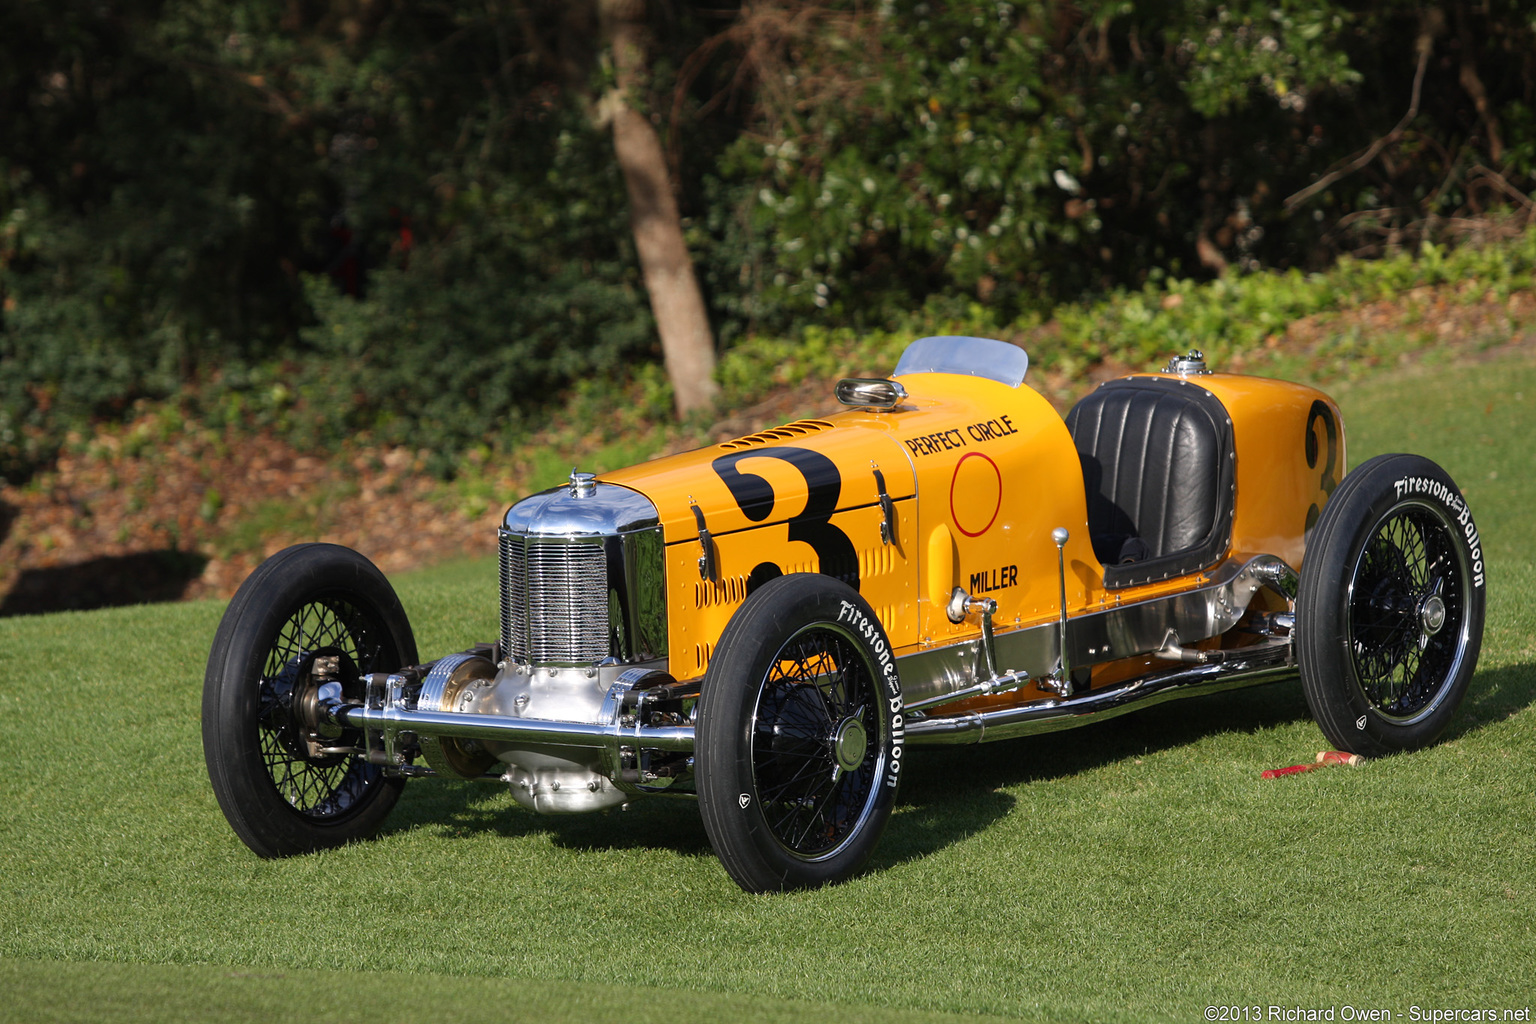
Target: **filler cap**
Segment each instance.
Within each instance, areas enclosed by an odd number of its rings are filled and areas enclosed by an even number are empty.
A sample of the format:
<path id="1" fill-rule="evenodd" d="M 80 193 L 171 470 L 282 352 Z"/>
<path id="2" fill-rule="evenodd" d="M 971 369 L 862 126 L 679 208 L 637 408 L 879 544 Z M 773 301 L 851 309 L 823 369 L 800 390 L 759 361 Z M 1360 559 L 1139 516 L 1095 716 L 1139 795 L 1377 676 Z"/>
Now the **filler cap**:
<path id="1" fill-rule="evenodd" d="M 1181 357 L 1172 357 L 1163 372 L 1182 376 L 1203 375 L 1211 373 L 1206 364 L 1203 352 L 1197 349 L 1191 349 L 1187 354 Z"/>

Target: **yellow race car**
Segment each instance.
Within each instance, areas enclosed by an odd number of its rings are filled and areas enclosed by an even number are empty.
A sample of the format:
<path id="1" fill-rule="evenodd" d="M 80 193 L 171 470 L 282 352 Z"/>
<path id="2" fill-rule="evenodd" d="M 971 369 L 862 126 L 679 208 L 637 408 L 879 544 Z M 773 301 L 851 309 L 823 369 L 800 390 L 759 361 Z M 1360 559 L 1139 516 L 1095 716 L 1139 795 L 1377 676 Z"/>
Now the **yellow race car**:
<path id="1" fill-rule="evenodd" d="M 573 471 L 569 483 L 513 504 L 500 525 L 500 637 L 422 664 L 405 611 L 384 576 L 359 553 L 327 544 L 296 545 L 262 563 L 233 598 L 212 644 L 203 699 L 204 748 L 215 794 L 237 835 L 262 857 L 310 852 L 373 833 L 411 776 L 501 780 L 521 806 L 543 814 L 600 811 L 653 793 L 696 796 L 707 833 L 731 878 L 751 892 L 821 885 L 856 873 L 878 843 L 897 795 L 907 745 L 988 742 L 1085 724 L 1159 701 L 1299 676 L 1318 725 L 1335 748 L 1373 757 L 1432 743 L 1456 710 L 1476 666 L 1485 612 L 1485 574 L 1476 526 L 1455 482 L 1431 461 L 1407 454 L 1376 457 L 1347 474 L 1339 408 L 1324 393 L 1296 384 L 1210 371 L 1198 352 L 1100 386 L 1062 418 L 1026 382 L 1028 356 L 1015 345 L 980 338 L 932 337 L 911 344 L 888 379 L 843 379 L 834 390 L 845 410 L 600 476 Z"/>

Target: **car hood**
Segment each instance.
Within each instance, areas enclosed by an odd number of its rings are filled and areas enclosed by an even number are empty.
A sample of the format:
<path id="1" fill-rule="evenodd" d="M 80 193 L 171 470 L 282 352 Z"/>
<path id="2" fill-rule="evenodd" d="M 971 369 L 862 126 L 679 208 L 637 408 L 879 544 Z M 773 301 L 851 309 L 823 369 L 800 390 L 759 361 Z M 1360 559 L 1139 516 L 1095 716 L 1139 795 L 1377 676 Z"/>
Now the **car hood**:
<path id="1" fill-rule="evenodd" d="M 871 413 L 849 412 L 822 419 L 809 419 L 602 475 L 601 481 L 628 487 L 646 496 L 656 506 L 667 544 L 698 539 L 697 507 L 712 535 L 879 504 L 882 480 L 885 495 L 895 501 L 913 496 L 915 488 L 912 465 L 902 444 Z"/>

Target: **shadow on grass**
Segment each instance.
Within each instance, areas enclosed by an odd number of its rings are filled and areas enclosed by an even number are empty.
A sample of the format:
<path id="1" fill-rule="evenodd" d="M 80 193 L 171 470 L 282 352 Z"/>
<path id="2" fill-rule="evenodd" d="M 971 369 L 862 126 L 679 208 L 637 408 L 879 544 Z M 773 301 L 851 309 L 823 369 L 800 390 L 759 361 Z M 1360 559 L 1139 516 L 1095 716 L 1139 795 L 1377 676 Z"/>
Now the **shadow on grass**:
<path id="1" fill-rule="evenodd" d="M 118 556 L 97 558 L 71 565 L 23 570 L 0 604 L 0 617 L 80 610 L 180 600 L 188 585 L 200 576 L 209 559 L 201 554 L 177 550 L 161 550 Z"/>
<path id="2" fill-rule="evenodd" d="M 560 847 L 577 850 L 669 849 L 684 855 L 710 855 L 712 851 L 694 800 L 688 798 L 651 797 L 635 800 L 628 808 L 573 815 L 539 815 L 515 805 L 505 785 L 501 783 L 430 780 L 409 785 L 384 830 L 386 834 L 416 828 L 433 829 L 444 835 L 492 832 L 510 839 L 543 834 Z"/>
<path id="3" fill-rule="evenodd" d="M 1443 740 L 1459 739 L 1490 725 L 1499 723 L 1536 703 L 1536 664 L 1527 663 L 1480 671 L 1475 676 L 1459 710 L 1443 736 Z"/>
<path id="4" fill-rule="evenodd" d="M 1000 790 L 1023 782 L 1048 781 L 1146 752 L 1185 744 L 1211 733 L 1235 729 L 1256 730 L 1307 716 L 1299 686 L 1293 683 L 1157 706 L 1138 713 L 1073 731 L 999 743 L 945 748 L 910 748 L 905 763 L 900 813 L 892 819 L 876 858 L 876 868 L 925 857 L 988 827 L 1012 811 L 1017 798 Z M 446 834 L 492 832 L 509 838 L 543 834 L 562 847 L 581 850 L 668 849 L 689 857 L 713 854 L 693 800 L 658 797 L 637 800 L 630 809 L 571 816 L 539 816 L 516 807 L 502 785 L 433 781 L 409 787 L 385 830 L 391 832 L 424 827 Z"/>
<path id="5" fill-rule="evenodd" d="M 1158 704 L 1111 719 L 1073 729 L 978 746 L 920 748 L 912 752 L 917 760 L 904 783 L 913 783 L 904 793 L 909 802 L 943 801 L 957 778 L 969 786 L 1003 787 L 1065 778 L 1116 762 L 1187 745 L 1205 737 L 1224 732 L 1258 732 L 1310 717 L 1299 683 L 1294 679 L 1262 686 Z M 937 782 L 938 792 L 927 792 Z"/>
<path id="6" fill-rule="evenodd" d="M 910 748 L 905 763 L 900 812 L 893 818 L 872 864 L 875 871 L 931 855 L 982 830 L 1009 814 L 1019 801 L 1006 790 L 1022 784 L 1051 782 L 1128 759 L 1180 747 L 1223 732 L 1252 733 L 1311 719 L 1299 682 L 1291 681 L 1157 705 L 1107 721 L 1072 730 L 983 745 Z M 668 849 L 685 856 L 713 856 L 694 801 L 659 797 L 636 801 L 630 809 L 571 816 L 540 816 L 517 808 L 501 785 L 432 781 L 411 786 L 390 821 L 387 832 L 426 827 L 446 835 L 491 832 L 510 838 L 544 834 L 560 847 L 577 850 Z M 1480 672 L 1445 737 L 1452 740 L 1497 723 L 1536 703 L 1536 665 L 1519 665 Z"/>

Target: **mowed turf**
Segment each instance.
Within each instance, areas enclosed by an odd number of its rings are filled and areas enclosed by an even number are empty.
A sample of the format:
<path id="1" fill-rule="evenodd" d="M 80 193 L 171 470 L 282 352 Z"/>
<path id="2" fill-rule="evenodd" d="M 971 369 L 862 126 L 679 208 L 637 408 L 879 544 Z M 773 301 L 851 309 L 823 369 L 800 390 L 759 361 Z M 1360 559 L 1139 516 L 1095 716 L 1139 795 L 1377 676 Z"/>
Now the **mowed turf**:
<path id="1" fill-rule="evenodd" d="M 216 808 L 202 765 L 198 710 L 205 656 L 223 605 L 202 602 L 0 621 L 0 1020 L 540 1020 L 928 1020 L 956 1014 L 1064 1021 L 1205 1020 L 1207 1006 L 1291 1010 L 1387 1010 L 1396 1020 L 1459 1007 L 1519 1010 L 1536 1001 L 1536 710 L 1536 561 L 1531 510 L 1536 503 L 1536 368 L 1510 359 L 1480 365 L 1444 366 L 1338 387 L 1353 465 L 1380 451 L 1416 451 L 1441 461 L 1465 490 L 1480 524 L 1489 571 L 1488 627 L 1478 676 L 1445 741 L 1423 752 L 1266 782 L 1261 770 L 1309 760 L 1324 745 L 1295 682 L 1165 705 L 1085 729 L 975 748 L 912 751 L 900 805 L 868 873 L 817 893 L 743 895 L 715 861 L 692 803 L 655 798 L 603 815 L 542 819 L 517 808 L 499 785 L 414 781 L 379 840 L 313 856 L 262 862 L 239 844 Z M 482 559 L 396 580 L 427 657 L 495 634 L 495 564 Z"/>

